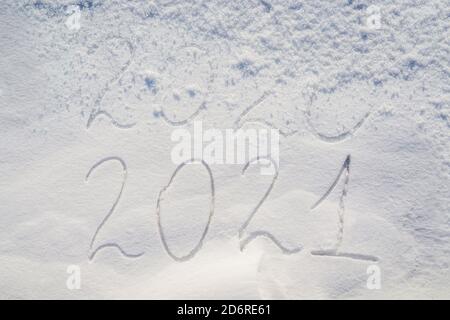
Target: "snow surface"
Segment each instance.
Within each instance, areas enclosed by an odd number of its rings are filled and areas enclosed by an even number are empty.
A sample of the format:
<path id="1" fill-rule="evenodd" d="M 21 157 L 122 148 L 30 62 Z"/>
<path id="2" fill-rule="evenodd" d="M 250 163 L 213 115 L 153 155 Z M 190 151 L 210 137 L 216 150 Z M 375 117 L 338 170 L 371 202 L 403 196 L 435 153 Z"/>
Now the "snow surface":
<path id="1" fill-rule="evenodd" d="M 28 298 L 262 298 L 269 299 L 450 298 L 450 63 L 450 8 L 448 0 L 332 0 L 212 0 L 187 1 L 1 0 L 0 13 L 0 299 Z M 183 261 L 174 260 L 165 249 L 158 226 L 157 204 L 161 189 L 167 186 L 176 166 L 171 160 L 171 133 L 176 126 L 191 129 L 194 119 L 213 129 L 233 128 L 237 123 L 251 127 L 272 127 L 281 130 L 279 176 L 260 176 L 257 166 L 242 173 L 243 165 L 210 165 L 214 184 L 214 213 L 200 249 Z M 159 215 L 167 246 L 175 257 L 185 256 L 200 242 L 211 208 L 210 176 L 203 165 L 187 165 L 164 192 Z M 273 181 L 273 187 L 244 232 L 268 231 L 286 249 L 301 247 L 301 252 L 287 254 L 267 237 L 258 237 L 241 249 L 239 231 Z M 352 156 L 347 184 L 343 175 L 329 196 L 312 211 L 311 206 L 329 189 L 348 155 Z M 66 285 L 69 265 L 80 266 L 81 290 L 69 290 Z M 381 289 L 367 289 L 367 268 L 372 265 L 380 267 Z M 380 8 L 381 27 L 373 29 L 366 23 L 370 5 Z M 67 27 L 73 4 L 80 10 L 79 29 Z M 342 237 L 337 255 L 325 255 Z M 348 188 L 343 200 L 342 188 Z"/>

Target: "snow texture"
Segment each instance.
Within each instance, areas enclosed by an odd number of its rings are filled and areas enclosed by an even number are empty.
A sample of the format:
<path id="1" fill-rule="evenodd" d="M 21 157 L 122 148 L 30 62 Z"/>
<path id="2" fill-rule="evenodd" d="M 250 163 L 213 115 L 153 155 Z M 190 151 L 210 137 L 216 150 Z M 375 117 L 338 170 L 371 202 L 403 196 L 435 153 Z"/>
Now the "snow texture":
<path id="1" fill-rule="evenodd" d="M 152 298 L 345 299 L 450 298 L 450 8 L 448 0 L 211 0 L 133 0 L 1 0 L 0 11 L 0 299 L 66 298 Z M 243 165 L 187 165 L 170 181 L 177 167 L 170 159 L 172 130 L 182 127 L 191 130 L 194 119 L 209 128 L 224 129 L 239 126 L 280 129 L 280 164 L 277 176 L 261 176 L 256 165 L 243 172 Z M 70 265 L 80 266 L 81 289 L 67 288 Z M 380 269 L 381 288 L 371 290 L 367 285 L 370 265 Z M 368 23 L 374 14 L 379 16 L 379 26 Z M 335 188 L 330 188 L 340 172 Z M 314 205 L 330 189 L 328 196 Z"/>

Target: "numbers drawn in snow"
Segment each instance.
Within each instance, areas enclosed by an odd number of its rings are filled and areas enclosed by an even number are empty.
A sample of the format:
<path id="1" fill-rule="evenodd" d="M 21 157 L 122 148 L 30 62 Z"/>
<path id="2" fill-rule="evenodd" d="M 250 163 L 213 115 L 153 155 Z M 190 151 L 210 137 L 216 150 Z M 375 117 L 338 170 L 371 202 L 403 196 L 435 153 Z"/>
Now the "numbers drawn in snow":
<path id="1" fill-rule="evenodd" d="M 311 210 L 313 210 L 319 206 L 330 194 L 333 191 L 343 175 L 344 175 L 344 185 L 339 199 L 338 210 L 338 229 L 336 242 L 333 248 L 325 250 L 315 250 L 310 253 L 313 255 L 319 256 L 338 257 L 348 258 L 352 259 L 370 261 L 379 261 L 377 257 L 369 255 L 343 252 L 340 251 L 344 235 L 345 201 L 348 191 L 350 173 L 351 155 L 348 155 L 345 160 L 336 178 L 322 197 L 311 206 Z"/>
<path id="2" fill-rule="evenodd" d="M 177 167 L 170 178 L 168 184 L 161 189 L 157 201 L 156 215 L 158 228 L 162 243 L 164 248 L 171 258 L 179 262 L 187 261 L 193 258 L 201 248 L 210 226 L 214 214 L 215 206 L 215 187 L 213 175 L 209 165 L 204 160 L 198 160 L 192 159 L 184 162 L 177 166 Z M 169 246 L 167 239 L 167 237 L 162 224 L 162 212 L 161 207 L 164 193 L 169 189 L 177 175 L 182 170 L 189 164 L 193 164 L 194 163 L 201 164 L 206 170 L 209 176 L 210 198 L 208 218 L 199 240 L 191 250 L 187 254 L 180 256 L 175 254 Z"/>
<path id="3" fill-rule="evenodd" d="M 121 165 L 123 177 L 120 190 L 111 207 L 106 215 L 97 227 L 95 232 L 90 242 L 90 246 L 89 261 L 92 261 L 98 252 L 106 248 L 114 248 L 119 250 L 123 256 L 130 258 L 136 258 L 141 256 L 144 254 L 143 252 L 135 254 L 129 253 L 124 250 L 116 243 L 111 242 L 103 244 L 99 246 L 94 249 L 94 244 L 97 237 L 100 231 L 104 226 L 107 222 L 115 210 L 120 200 L 126 183 L 127 175 L 127 167 L 125 162 L 120 157 L 113 156 L 107 157 L 99 161 L 92 166 L 85 177 L 85 181 L 88 182 L 91 175 L 97 168 L 108 162 L 117 162 Z"/>

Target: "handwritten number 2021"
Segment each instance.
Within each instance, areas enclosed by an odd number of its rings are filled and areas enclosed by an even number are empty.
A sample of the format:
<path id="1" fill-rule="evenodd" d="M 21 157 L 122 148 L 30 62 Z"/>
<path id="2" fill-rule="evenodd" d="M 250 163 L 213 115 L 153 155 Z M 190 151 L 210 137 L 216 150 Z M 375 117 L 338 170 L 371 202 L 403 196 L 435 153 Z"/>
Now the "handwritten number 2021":
<path id="1" fill-rule="evenodd" d="M 205 161 L 192 159 L 181 164 L 177 167 L 171 176 L 167 185 L 161 189 L 157 200 L 156 211 L 158 229 L 164 249 L 173 260 L 180 262 L 190 260 L 200 251 L 207 234 L 214 215 L 215 197 L 214 177 L 210 167 Z M 174 253 L 169 247 L 161 221 L 161 200 L 163 194 L 171 184 L 179 172 L 184 169 L 187 165 L 194 163 L 199 163 L 205 168 L 209 175 L 211 198 L 208 218 L 200 239 L 196 245 L 186 254 L 181 256 Z M 244 175 L 249 167 L 255 163 L 259 164 L 263 160 L 270 162 L 275 169 L 275 173 L 270 184 L 261 198 L 251 212 L 240 228 L 238 233 L 241 251 L 245 249 L 247 245 L 257 238 L 264 237 L 268 239 L 280 249 L 283 254 L 293 254 L 301 251 L 303 247 L 301 245 L 291 248 L 287 247 L 271 233 L 265 230 L 258 230 L 247 233 L 248 226 L 260 208 L 268 198 L 278 178 L 279 169 L 276 163 L 270 157 L 260 158 L 258 157 L 246 163 L 242 170 L 241 174 Z M 316 251 L 310 252 L 314 255 L 325 256 L 338 256 L 357 259 L 376 261 L 377 257 L 339 252 L 343 237 L 345 205 L 344 201 L 348 191 L 350 167 L 350 155 L 348 155 L 345 160 L 336 178 L 322 197 L 311 206 L 311 210 L 317 208 L 333 191 L 343 175 L 345 176 L 343 189 L 340 198 L 338 206 L 338 214 L 339 220 L 337 241 L 335 247 L 328 250 Z M 125 187 L 127 176 L 127 165 L 120 157 L 112 156 L 100 160 L 91 167 L 86 176 L 86 183 L 97 168 L 108 162 L 116 162 L 121 165 L 123 177 L 120 190 L 109 210 L 97 227 L 90 241 L 89 260 L 93 260 L 97 253 L 105 248 L 114 248 L 120 251 L 121 254 L 129 258 L 136 258 L 142 256 L 144 252 L 136 253 L 130 253 L 125 251 L 116 243 L 106 243 L 94 248 L 94 244 L 99 233 L 114 212 L 120 200 Z"/>

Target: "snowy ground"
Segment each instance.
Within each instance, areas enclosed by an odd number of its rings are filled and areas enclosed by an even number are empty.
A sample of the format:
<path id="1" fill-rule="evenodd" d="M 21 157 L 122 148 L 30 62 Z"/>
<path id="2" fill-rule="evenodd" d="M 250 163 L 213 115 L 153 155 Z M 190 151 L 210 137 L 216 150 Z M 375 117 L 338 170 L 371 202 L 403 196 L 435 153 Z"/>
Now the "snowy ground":
<path id="1" fill-rule="evenodd" d="M 339 0 L 149 1 L 1 0 L 0 11 L 0 298 L 251 298 L 282 299 L 325 298 L 450 298 L 450 6 L 447 0 Z M 226 129 L 239 125 L 280 129 L 280 160 L 278 176 L 264 176 L 253 166 L 243 173 L 243 165 L 209 165 L 210 173 L 201 165 L 186 165 L 167 186 L 176 166 L 171 160 L 171 132 L 180 126 L 191 131 L 194 119 L 209 128 Z M 310 208 L 326 193 L 342 168 L 344 172 L 333 190 L 315 209 Z M 273 237 L 257 237 L 240 250 L 244 238 L 256 232 L 265 232 Z M 238 232 L 254 212 L 242 236 Z M 80 278 L 80 290 L 70 284 Z M 156 205 L 165 186 L 160 209 Z M 210 216 L 209 226 L 203 240 L 202 236 Z M 194 253 L 181 261 L 173 258 L 185 256 Z M 352 162 L 343 164 L 349 154 Z"/>

